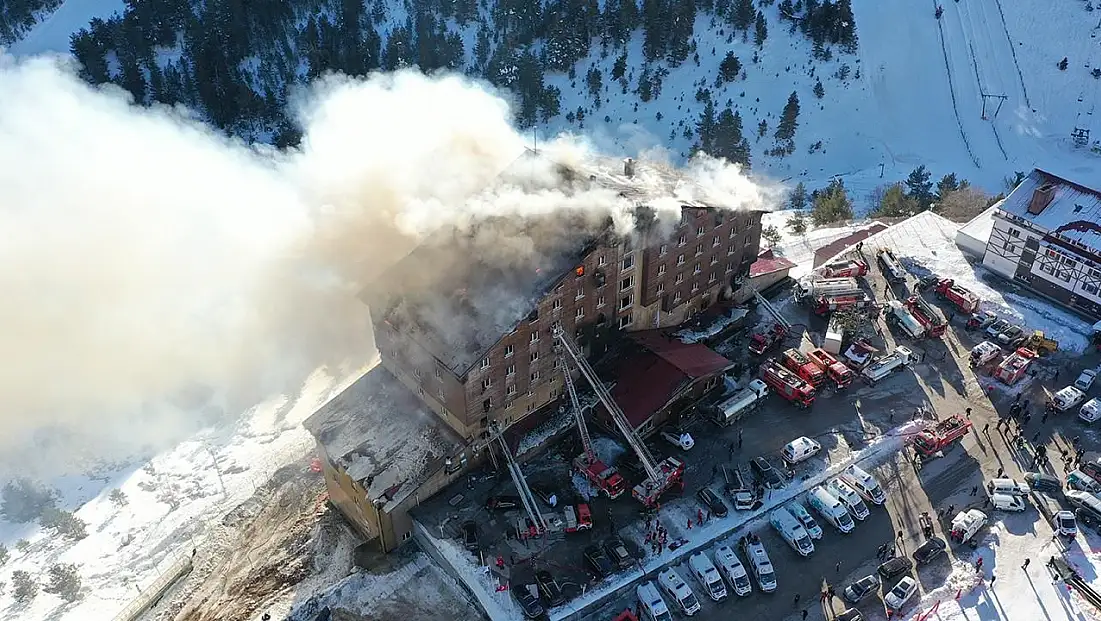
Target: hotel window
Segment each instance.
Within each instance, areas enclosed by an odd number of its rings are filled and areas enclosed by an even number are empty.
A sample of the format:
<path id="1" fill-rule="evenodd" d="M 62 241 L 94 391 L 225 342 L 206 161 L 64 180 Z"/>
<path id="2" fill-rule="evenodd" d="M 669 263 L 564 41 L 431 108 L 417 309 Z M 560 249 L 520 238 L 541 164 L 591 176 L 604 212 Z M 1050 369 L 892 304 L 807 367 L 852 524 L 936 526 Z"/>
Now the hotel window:
<path id="1" fill-rule="evenodd" d="M 683 275 L 682 273 L 678 273 L 675 280 L 675 284 L 681 284 L 683 281 Z"/>
<path id="2" fill-rule="evenodd" d="M 731 229 L 729 236 L 732 240 L 737 234 L 737 230 L 736 225 L 735 227 Z"/>
<path id="3" fill-rule="evenodd" d="M 562 308 L 562 303 L 560 299 L 555 299 L 552 304 L 552 310 L 554 311 L 558 311 Z"/>
<path id="4" fill-rule="evenodd" d="M 531 343 L 535 343 L 539 341 L 539 332 L 537 331 L 533 331 L 530 336 L 530 341 Z"/>
<path id="5" fill-rule="evenodd" d="M 445 400 L 445 393 L 443 388 L 439 388 L 437 391 L 438 398 L 442 401 Z"/>
<path id="6" fill-rule="evenodd" d="M 717 279 L 717 273 L 714 271 L 710 271 L 709 283 L 714 283 Z"/>
<path id="7" fill-rule="evenodd" d="M 727 251 L 728 256 L 733 255 L 735 254 L 736 248 L 734 244 L 731 244 Z"/>
<path id="8" fill-rule="evenodd" d="M 665 289 L 664 284 L 665 283 L 658 283 L 656 291 L 658 295 L 663 294 Z"/>
<path id="9" fill-rule="evenodd" d="M 492 385 L 492 378 L 486 378 L 481 381 L 483 382 L 482 383 L 483 389 L 489 389 Z"/>
<path id="10" fill-rule="evenodd" d="M 539 380 L 539 371 L 535 371 L 530 374 L 530 382 L 534 384 L 535 383 Z"/>
<path id="11" fill-rule="evenodd" d="M 718 246 L 720 245 L 720 241 L 718 236 L 716 235 L 713 239 L 712 247 Z"/>
<path id="12" fill-rule="evenodd" d="M 633 321 L 633 315 L 626 315 L 619 319 L 619 329 L 625 329 L 631 325 Z"/>
<path id="13" fill-rule="evenodd" d="M 679 303 L 682 298 L 681 291 L 676 291 L 673 299 L 674 303 Z"/>
<path id="14" fill-rule="evenodd" d="M 681 235 L 678 240 L 678 246 L 682 246 L 686 245 L 686 237 L 685 235 Z"/>
<path id="15" fill-rule="evenodd" d="M 694 282 L 691 289 L 691 292 L 694 293 L 698 292 L 699 288 L 699 284 L 695 282 Z"/>
<path id="16" fill-rule="evenodd" d="M 578 307 L 575 313 L 575 317 L 578 319 L 582 319 L 584 316 L 584 307 Z"/>
<path id="17" fill-rule="evenodd" d="M 676 264 L 679 266 L 684 264 L 685 262 L 685 258 L 683 254 L 679 255 L 678 255 Z"/>
<path id="18" fill-rule="evenodd" d="M 664 275 L 666 272 L 666 266 L 663 264 L 659 266 L 658 271 L 658 275 Z"/>
<path id="19" fill-rule="evenodd" d="M 514 349 L 512 345 L 506 345 L 504 353 L 505 358 L 512 356 L 514 351 Z"/>
<path id="20" fill-rule="evenodd" d="M 510 397 L 511 396 L 516 394 L 517 390 L 515 385 L 509 385 L 507 388 L 507 393 Z"/>
<path id="21" fill-rule="evenodd" d="M 701 265 L 697 262 L 694 267 L 694 269 L 693 274 L 697 274 L 701 273 Z"/>
<path id="22" fill-rule="evenodd" d="M 634 264 L 633 261 L 633 254 L 627 254 L 622 261 L 622 270 L 627 270 L 632 268 Z"/>
<path id="23" fill-rule="evenodd" d="M 413 375 L 415 379 L 421 379 L 422 375 L 422 373 L 420 369 L 414 369 L 413 371 Z"/>
<path id="24" fill-rule="evenodd" d="M 530 413 L 534 410 L 534 406 L 531 402 L 526 405 L 526 413 Z"/>
<path id="25" fill-rule="evenodd" d="M 633 303 L 633 295 L 628 295 L 630 296 L 625 296 L 621 298 L 619 306 L 619 310 L 625 310 L 631 307 Z"/>
<path id="26" fill-rule="evenodd" d="M 665 244 L 661 244 L 659 248 L 659 256 L 664 256 L 667 252 L 667 245 Z"/>
<path id="27" fill-rule="evenodd" d="M 482 360 L 481 364 L 481 368 L 483 369 L 487 369 L 489 368 L 491 363 L 489 357 L 487 357 Z"/>
<path id="28" fill-rule="evenodd" d="M 508 365 L 506 368 L 506 376 L 514 376 L 516 370 L 515 365 Z"/>
<path id="29" fill-rule="evenodd" d="M 703 252 L 703 244 L 698 244 L 695 251 L 695 255 L 698 256 L 702 254 Z"/>
<path id="30" fill-rule="evenodd" d="M 530 354 L 530 361 L 533 362 L 537 361 L 539 357 L 539 352 L 537 351 L 532 351 Z"/>
<path id="31" fill-rule="evenodd" d="M 585 294 L 585 292 L 583 287 L 579 287 L 576 294 L 575 299 L 580 299 L 584 298 Z"/>
<path id="32" fill-rule="evenodd" d="M 606 265 L 606 258 L 603 254 L 598 257 L 598 266 L 602 266 Z"/>
<path id="33" fill-rule="evenodd" d="M 599 296 L 596 303 L 596 307 L 599 308 L 604 306 L 606 302 L 605 301 L 605 296 L 601 295 L 602 296 Z"/>
<path id="34" fill-rule="evenodd" d="M 620 291 L 626 291 L 632 288 L 633 284 L 633 277 L 629 276 L 621 280 L 621 284 Z"/>
<path id="35" fill-rule="evenodd" d="M 442 379 L 442 373 L 439 367 L 436 367 L 434 371 L 435 377 L 438 379 Z"/>
<path id="36" fill-rule="evenodd" d="M 710 262 L 711 265 L 714 265 L 718 263 L 718 259 L 717 256 L 712 256 Z"/>
<path id="37" fill-rule="evenodd" d="M 697 236 L 701 236 L 704 235 L 705 230 L 703 226 L 701 226 L 697 228 Z"/>
<path id="38" fill-rule="evenodd" d="M 732 272 L 734 269 L 734 262 L 727 262 L 725 272 Z"/>
<path id="39" fill-rule="evenodd" d="M 1009 233 L 1010 236 L 1015 238 L 1019 238 L 1021 232 L 1017 229 L 1011 229 L 1010 228 Z"/>

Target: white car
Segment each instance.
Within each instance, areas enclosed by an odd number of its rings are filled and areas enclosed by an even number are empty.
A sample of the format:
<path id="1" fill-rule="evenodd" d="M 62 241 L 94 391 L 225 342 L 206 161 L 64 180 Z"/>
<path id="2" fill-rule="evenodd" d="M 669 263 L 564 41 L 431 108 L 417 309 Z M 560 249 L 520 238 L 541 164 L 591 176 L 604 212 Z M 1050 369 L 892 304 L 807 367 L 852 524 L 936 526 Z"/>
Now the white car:
<path id="1" fill-rule="evenodd" d="M 784 446 L 781 452 L 782 457 L 786 463 L 793 465 L 797 464 L 819 453 L 821 449 L 820 443 L 804 436 L 796 439 Z"/>
<path id="2" fill-rule="evenodd" d="M 1084 369 L 1075 381 L 1074 386 L 1084 392 L 1088 392 L 1097 377 L 1098 371 L 1095 369 Z"/>
<path id="3" fill-rule="evenodd" d="M 1101 399 L 1097 398 L 1093 398 L 1084 404 L 1081 408 L 1079 414 L 1079 418 L 1083 421 L 1089 423 L 1095 422 L 1101 418 Z"/>
<path id="4" fill-rule="evenodd" d="M 914 596 L 917 591 L 917 582 L 912 576 L 905 576 L 887 594 L 884 598 L 884 602 L 889 610 L 897 611 L 909 601 Z"/>
<path id="5" fill-rule="evenodd" d="M 1055 514 L 1054 519 L 1058 534 L 1064 536 L 1074 538 L 1077 534 L 1077 528 L 1075 515 L 1073 512 L 1064 510 Z"/>
<path id="6" fill-rule="evenodd" d="M 690 450 L 694 445 L 694 438 L 688 433 L 675 428 L 666 428 L 661 431 L 661 437 L 667 441 L 683 450 Z"/>
<path id="7" fill-rule="evenodd" d="M 1055 407 L 1058 411 L 1066 411 L 1078 405 L 1084 401 L 1086 396 L 1084 392 L 1074 386 L 1067 386 L 1055 393 L 1052 400 Z"/>

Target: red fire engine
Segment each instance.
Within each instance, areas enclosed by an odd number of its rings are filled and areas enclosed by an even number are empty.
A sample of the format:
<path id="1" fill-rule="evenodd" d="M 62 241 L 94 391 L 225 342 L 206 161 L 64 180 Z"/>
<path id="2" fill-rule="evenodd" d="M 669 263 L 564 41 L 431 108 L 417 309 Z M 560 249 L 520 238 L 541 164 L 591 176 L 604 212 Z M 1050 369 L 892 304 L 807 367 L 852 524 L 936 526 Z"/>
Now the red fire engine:
<path id="1" fill-rule="evenodd" d="M 942 300 L 946 300 L 953 304 L 956 308 L 965 313 L 974 313 L 978 308 L 980 301 L 979 297 L 970 291 L 960 286 L 956 285 L 952 279 L 942 279 L 936 283 L 934 290 L 938 298 Z"/>
<path id="2" fill-rule="evenodd" d="M 957 414 L 937 423 L 934 427 L 921 432 L 911 440 L 911 444 L 917 453 L 923 457 L 929 457 L 942 450 L 967 434 L 972 425 L 969 419 Z"/>
<path id="3" fill-rule="evenodd" d="M 803 380 L 815 387 L 821 386 L 825 379 L 825 374 L 821 368 L 809 359 L 799 349 L 791 348 L 784 351 L 781 356 L 781 360 L 784 366 L 795 373 Z"/>
<path id="4" fill-rule="evenodd" d="M 868 264 L 863 261 L 852 259 L 830 263 L 825 265 L 820 269 L 821 274 L 827 278 L 854 277 L 860 277 L 865 276 L 868 272 Z"/>
<path id="5" fill-rule="evenodd" d="M 1007 385 L 1012 386 L 1026 374 L 1034 358 L 1037 358 L 1037 353 L 1030 349 L 1022 347 L 1003 359 L 993 373 L 994 377 Z"/>
<path id="6" fill-rule="evenodd" d="M 919 295 L 913 295 L 908 298 L 905 303 L 906 307 L 914 317 L 922 326 L 929 337 L 940 338 L 944 333 L 947 327 L 947 323 L 940 311 L 928 303 L 924 298 Z"/>
<path id="7" fill-rule="evenodd" d="M 791 372 L 774 359 L 769 359 L 763 363 L 760 369 L 762 379 L 772 390 L 799 408 L 808 408 L 814 403 L 815 388 Z"/>
<path id="8" fill-rule="evenodd" d="M 781 345 L 786 338 L 788 331 L 786 327 L 780 324 L 775 324 L 770 330 L 764 333 L 751 335 L 748 347 L 749 352 L 755 355 L 761 355 Z"/>
<path id="9" fill-rule="evenodd" d="M 826 372 L 829 378 L 839 389 L 848 386 L 853 380 L 855 376 L 852 370 L 824 349 L 817 348 L 810 351 L 806 354 L 808 358 Z"/>
<path id="10" fill-rule="evenodd" d="M 850 294 L 823 296 L 817 300 L 814 311 L 817 315 L 821 316 L 833 311 L 864 308 L 871 304 L 872 300 L 864 291 Z"/>

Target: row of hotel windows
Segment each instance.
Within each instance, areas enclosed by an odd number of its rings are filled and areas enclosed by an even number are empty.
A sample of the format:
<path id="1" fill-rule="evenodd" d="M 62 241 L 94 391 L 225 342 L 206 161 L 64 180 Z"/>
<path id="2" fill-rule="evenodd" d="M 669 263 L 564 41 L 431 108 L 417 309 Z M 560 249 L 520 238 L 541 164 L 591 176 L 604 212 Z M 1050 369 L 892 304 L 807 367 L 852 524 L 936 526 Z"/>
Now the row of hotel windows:
<path id="1" fill-rule="evenodd" d="M 1049 259 L 1039 266 L 1039 270 L 1066 282 L 1070 282 L 1074 271 L 1078 265 L 1078 261 L 1070 258 L 1048 247 L 1045 251 L 1045 256 Z M 1090 294 L 1097 295 L 1099 290 L 1097 284 L 1087 283 L 1082 283 L 1081 288 Z M 1088 275 L 1095 280 L 1101 278 L 1101 271 L 1093 268 L 1087 268 Z"/>
<path id="2" fill-rule="evenodd" d="M 659 256 L 665 256 L 668 252 L 668 244 L 660 244 L 658 251 Z M 685 235 L 681 235 L 678 240 L 677 247 L 684 247 L 687 243 L 687 239 Z M 698 256 L 704 252 L 704 245 L 701 243 L 695 247 L 695 255 Z M 717 235 L 712 238 L 711 246 L 714 247 L 721 245 L 720 237 Z M 729 236 L 730 239 L 734 239 L 738 234 L 737 229 L 731 229 Z M 751 235 L 747 234 L 742 242 L 747 245 L 751 242 Z M 732 243 L 728 249 L 728 254 L 733 254 L 735 250 L 735 244 Z M 702 236 L 702 226 L 698 231 Z"/>

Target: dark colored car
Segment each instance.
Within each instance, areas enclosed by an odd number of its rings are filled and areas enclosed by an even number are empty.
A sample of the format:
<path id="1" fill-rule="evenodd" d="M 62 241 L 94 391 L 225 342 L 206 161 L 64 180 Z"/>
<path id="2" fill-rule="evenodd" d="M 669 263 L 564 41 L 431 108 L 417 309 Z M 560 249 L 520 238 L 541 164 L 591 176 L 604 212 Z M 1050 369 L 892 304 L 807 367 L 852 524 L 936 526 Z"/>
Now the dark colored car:
<path id="1" fill-rule="evenodd" d="M 780 472 L 775 468 L 763 457 L 756 457 L 750 463 L 750 465 L 755 477 L 761 484 L 770 489 L 779 489 L 783 487 L 784 483 L 784 479 Z"/>
<path id="2" fill-rule="evenodd" d="M 469 550 L 474 551 L 478 550 L 479 546 L 477 527 L 474 521 L 470 521 L 468 520 L 461 525 L 461 531 L 464 547 Z"/>
<path id="3" fill-rule="evenodd" d="M 1101 515 L 1091 509 L 1083 508 L 1077 508 L 1075 511 L 1075 517 L 1078 522 L 1095 530 L 1101 529 Z"/>
<path id="4" fill-rule="evenodd" d="M 1024 478 L 1030 489 L 1041 492 L 1062 492 L 1062 483 L 1059 478 L 1041 473 L 1034 472 L 1024 473 Z"/>
<path id="5" fill-rule="evenodd" d="M 545 614 L 545 610 L 539 598 L 539 589 L 537 584 L 523 584 L 511 589 L 512 595 L 520 606 L 525 618 L 530 619 L 539 619 Z"/>
<path id="6" fill-rule="evenodd" d="M 522 502 L 518 496 L 504 495 L 500 496 L 491 496 L 486 500 L 485 507 L 488 511 L 504 511 L 522 509 Z"/>
<path id="7" fill-rule="evenodd" d="M 712 515 L 720 518 L 728 516 L 728 508 L 718 495 L 709 488 L 705 487 L 696 492 L 698 499 L 705 505 Z"/>
<path id="8" fill-rule="evenodd" d="M 914 551 L 913 556 L 918 565 L 922 565 L 927 564 L 945 552 L 947 546 L 944 540 L 937 537 L 932 537 L 925 542 Z"/>
<path id="9" fill-rule="evenodd" d="M 909 572 L 913 566 L 912 562 L 907 558 L 903 556 L 898 556 L 883 563 L 877 568 L 877 572 L 883 580 L 888 580 L 896 576 Z"/>
<path id="10" fill-rule="evenodd" d="M 872 574 L 864 577 L 845 588 L 843 592 L 845 600 L 851 603 L 856 604 L 875 592 L 879 587 L 881 583 L 879 579 L 876 575 Z"/>
<path id="11" fill-rule="evenodd" d="M 550 572 L 546 570 L 540 570 L 535 573 L 535 578 L 539 591 L 546 602 L 552 607 L 562 605 L 566 600 L 561 588 Z"/>
<path id="12" fill-rule="evenodd" d="M 593 545 L 586 548 L 583 554 L 586 565 L 598 578 L 602 579 L 608 577 L 615 571 L 615 567 L 604 551 L 598 546 Z"/>
<path id="13" fill-rule="evenodd" d="M 634 562 L 633 556 L 631 556 L 624 543 L 619 537 L 613 537 L 603 542 L 603 547 L 606 553 L 611 559 L 621 570 L 630 567 Z"/>

